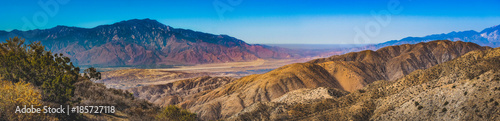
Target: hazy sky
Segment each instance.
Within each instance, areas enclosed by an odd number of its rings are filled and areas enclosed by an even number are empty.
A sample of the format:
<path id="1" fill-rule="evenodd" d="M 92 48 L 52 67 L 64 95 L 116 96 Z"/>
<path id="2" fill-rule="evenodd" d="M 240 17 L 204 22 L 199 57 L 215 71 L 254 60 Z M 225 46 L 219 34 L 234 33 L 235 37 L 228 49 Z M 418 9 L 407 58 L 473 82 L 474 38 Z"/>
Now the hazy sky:
<path id="1" fill-rule="evenodd" d="M 197 0 L 114 0 L 5 0 L 0 7 L 0 30 L 8 30 L 45 29 L 61 25 L 82 27 L 89 28 L 104 24 L 110 24 L 124 20 L 137 18 L 141 19 L 146 18 L 154 19 L 172 27 L 189 29 L 216 34 L 226 34 L 243 40 L 249 43 L 275 43 L 318 44 L 353 44 L 378 43 L 403 38 L 409 36 L 422 36 L 432 34 L 447 33 L 453 31 L 475 30 L 480 31 L 485 28 L 500 24 L 500 0 L 494 0 L 412 0 L 327 0 L 321 1 L 305 0 Z"/>

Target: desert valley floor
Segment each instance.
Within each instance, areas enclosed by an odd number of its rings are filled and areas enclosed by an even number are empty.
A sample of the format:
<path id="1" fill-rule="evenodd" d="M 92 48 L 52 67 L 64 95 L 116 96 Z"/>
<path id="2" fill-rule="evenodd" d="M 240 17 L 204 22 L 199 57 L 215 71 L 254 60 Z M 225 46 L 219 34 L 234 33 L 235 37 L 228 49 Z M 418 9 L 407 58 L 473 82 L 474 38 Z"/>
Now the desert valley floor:
<path id="1" fill-rule="evenodd" d="M 99 83 L 104 83 L 107 87 L 121 89 L 127 89 L 133 87 L 151 85 L 164 84 L 174 82 L 180 80 L 193 78 L 202 76 L 223 77 L 233 77 L 238 78 L 249 75 L 254 74 L 261 74 L 272 70 L 288 64 L 304 62 L 311 60 L 316 58 L 302 58 L 298 59 L 267 59 L 269 60 L 260 59 L 255 61 L 245 62 L 234 62 L 222 63 L 206 64 L 202 64 L 191 66 L 179 66 L 174 68 L 156 69 L 142 69 L 120 68 L 102 68 L 100 69 L 106 71 L 102 73 L 102 79 L 97 81 Z"/>

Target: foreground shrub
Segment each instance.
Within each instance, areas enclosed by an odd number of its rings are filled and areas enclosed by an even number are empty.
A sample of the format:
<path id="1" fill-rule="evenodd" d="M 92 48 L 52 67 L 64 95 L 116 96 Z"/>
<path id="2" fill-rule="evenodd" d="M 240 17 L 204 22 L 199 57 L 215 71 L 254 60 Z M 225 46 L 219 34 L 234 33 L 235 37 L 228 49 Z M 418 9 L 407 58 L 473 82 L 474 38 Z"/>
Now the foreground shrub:
<path id="1" fill-rule="evenodd" d="M 126 91 L 110 88 L 106 88 L 105 84 L 99 83 L 95 83 L 87 79 L 82 79 L 73 85 L 76 87 L 75 92 L 74 100 L 77 100 L 78 103 L 74 104 L 82 106 L 91 105 L 98 105 L 115 106 L 117 113 L 119 112 L 128 115 L 128 119 L 132 121 L 139 121 L 143 120 L 145 121 L 154 120 L 156 113 L 160 111 L 159 107 L 152 104 L 146 101 L 146 100 L 134 98 L 132 94 Z"/>
<path id="2" fill-rule="evenodd" d="M 69 58 L 64 56 L 61 54 L 53 54 L 52 52 L 45 50 L 45 47 L 39 42 L 32 42 L 28 44 L 25 44 L 25 40 L 16 37 L 10 39 L 3 43 L 0 43 L 0 73 L 4 78 L 6 80 L 14 82 L 18 82 L 22 80 L 31 83 L 35 86 L 41 87 L 42 91 L 42 100 L 45 101 L 52 102 L 65 105 L 70 103 L 69 101 L 73 95 L 75 87 L 73 85 L 79 77 L 79 73 L 80 69 L 72 64 Z"/>
<path id="3" fill-rule="evenodd" d="M 12 82 L 8 81 L 1 80 L 0 83 L 0 120 L 51 120 L 47 117 L 42 114 L 32 113 L 25 113 L 27 114 L 19 113 L 15 113 L 17 106 L 21 108 L 25 106 L 30 108 L 32 104 L 34 108 L 40 108 L 42 105 L 41 100 L 41 96 L 38 89 L 37 91 L 30 83 L 26 83 L 22 81 L 13 84 Z"/>
<path id="4" fill-rule="evenodd" d="M 122 90 L 105 88 L 105 85 L 92 82 L 101 78 L 101 74 L 94 68 L 85 69 L 84 74 L 80 74 L 80 69 L 72 64 L 71 59 L 60 54 L 54 54 L 46 49 L 40 42 L 31 42 L 26 45 L 25 40 L 15 37 L 0 43 L 0 74 L 3 79 L 0 94 L 0 121 L 7 120 L 98 120 L 105 119 L 107 120 L 127 118 L 130 120 L 153 120 L 160 108 L 144 100 L 140 100 L 134 99 L 133 95 Z M 23 106 L 24 104 L 38 106 L 43 103 L 43 106 L 56 106 L 60 105 L 81 106 L 116 106 L 117 114 L 95 114 L 83 115 L 74 113 L 66 114 L 45 114 L 39 118 L 38 115 L 15 115 L 16 106 Z M 126 116 L 119 115 L 126 114 Z"/>

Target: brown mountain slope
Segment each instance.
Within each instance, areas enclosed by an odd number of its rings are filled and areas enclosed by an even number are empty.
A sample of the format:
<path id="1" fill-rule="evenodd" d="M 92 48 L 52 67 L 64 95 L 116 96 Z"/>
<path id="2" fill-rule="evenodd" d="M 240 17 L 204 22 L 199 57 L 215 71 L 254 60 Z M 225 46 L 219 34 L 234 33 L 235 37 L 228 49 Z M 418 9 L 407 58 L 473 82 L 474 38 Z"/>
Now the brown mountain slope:
<path id="1" fill-rule="evenodd" d="M 490 47 L 482 47 L 473 43 L 459 42 L 453 42 L 445 40 L 446 41 L 433 41 L 426 43 L 421 43 L 413 45 L 407 44 L 396 46 L 391 46 L 382 48 L 376 51 L 372 51 L 368 50 L 359 52 L 348 53 L 343 55 L 334 56 L 327 58 L 312 60 L 310 63 L 320 64 L 333 75 L 346 91 L 352 91 L 364 87 L 365 85 L 377 80 L 386 80 L 393 81 L 418 69 L 425 69 L 437 64 L 445 62 L 453 59 L 470 51 L 477 50 L 483 50 Z"/>
<path id="2" fill-rule="evenodd" d="M 330 87 L 351 91 L 359 89 L 372 82 L 378 80 L 393 80 L 401 77 L 415 70 L 428 68 L 432 66 L 452 59 L 473 50 L 484 50 L 488 47 L 482 47 L 472 43 L 444 41 L 432 41 L 432 42 L 409 45 L 394 46 L 383 48 L 377 51 L 365 51 L 353 53 L 349 53 L 341 56 L 334 56 L 327 59 L 321 59 L 312 61 L 308 63 L 300 63 L 288 65 L 274 70 L 265 74 L 253 75 L 245 77 L 204 94 L 194 100 L 187 100 L 178 104 L 186 108 L 197 113 L 200 118 L 206 120 L 226 118 L 257 102 L 267 102 L 279 97 L 288 92 L 303 88 Z"/>
<path id="3" fill-rule="evenodd" d="M 306 63 L 300 63 L 288 65 L 264 74 L 251 75 L 240 79 L 234 82 L 230 83 L 206 93 L 199 97 L 193 100 L 188 100 L 178 104 L 184 107 L 196 112 L 201 118 L 206 120 L 213 119 L 218 119 L 227 117 L 242 110 L 244 108 L 254 103 L 264 101 L 270 101 L 290 91 L 302 88 L 311 88 L 323 86 L 341 88 L 337 83 L 328 81 L 333 79 L 328 73 L 317 65 Z"/>
<path id="4" fill-rule="evenodd" d="M 260 103 L 253 105 L 244 111 L 228 119 L 229 120 L 263 120 L 267 119 L 272 120 L 500 120 L 500 48 L 478 51 L 471 52 L 454 60 L 440 64 L 425 70 L 418 70 L 402 78 L 395 81 L 378 81 L 360 90 L 339 98 L 334 98 L 307 104 L 301 104 L 289 105 L 281 103 Z"/>

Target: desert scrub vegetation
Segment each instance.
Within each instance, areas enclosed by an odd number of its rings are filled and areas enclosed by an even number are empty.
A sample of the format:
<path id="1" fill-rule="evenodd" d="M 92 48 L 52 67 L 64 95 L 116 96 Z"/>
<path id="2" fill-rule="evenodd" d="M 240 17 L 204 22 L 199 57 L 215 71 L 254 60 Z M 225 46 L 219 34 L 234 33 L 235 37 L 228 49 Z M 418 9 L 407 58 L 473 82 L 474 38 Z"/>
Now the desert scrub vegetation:
<path id="1" fill-rule="evenodd" d="M 27 45 L 24 39 L 14 37 L 0 44 L 0 75 L 2 75 L 3 79 L 14 83 L 20 82 L 27 83 L 31 83 L 35 88 L 41 89 L 41 100 L 48 105 L 72 105 L 71 97 L 73 97 L 75 88 L 73 84 L 81 77 L 79 74 L 80 69 L 74 66 L 68 57 L 66 57 L 61 54 L 53 54 L 49 51 L 46 51 L 44 46 L 42 46 L 40 42 L 31 42 Z M 53 114 L 60 119 L 78 119 L 78 115 L 76 114 L 69 115 L 57 114 Z"/>
<path id="2" fill-rule="evenodd" d="M 32 42 L 28 44 L 25 44 L 25 40 L 16 37 L 8 40 L 4 43 L 0 43 L 0 73 L 5 79 L 15 83 L 23 80 L 37 86 L 41 87 L 42 91 L 42 100 L 62 104 L 69 104 L 70 99 L 73 95 L 74 87 L 73 85 L 79 77 L 79 68 L 74 66 L 68 57 L 66 57 L 61 54 L 53 54 L 50 51 L 46 51 L 44 46 L 42 46 L 40 42 Z"/>
<path id="3" fill-rule="evenodd" d="M 157 113 L 156 120 L 165 121 L 196 121 L 196 114 L 190 112 L 184 109 L 177 107 L 173 105 L 170 105 L 166 107 L 158 114 Z"/>
<path id="4" fill-rule="evenodd" d="M 78 103 L 74 104 L 83 106 L 88 105 L 104 105 L 115 106 L 117 110 L 128 115 L 128 120 L 154 120 L 155 115 L 160 111 L 160 108 L 150 103 L 145 100 L 135 98 L 132 94 L 127 91 L 123 91 L 118 89 L 108 88 L 104 85 L 100 83 L 95 83 L 87 79 L 83 79 L 74 84 L 76 88 L 74 100 Z"/>
<path id="5" fill-rule="evenodd" d="M 42 106 L 49 106 L 70 105 L 70 107 L 78 105 L 95 106 L 115 106 L 117 111 L 122 114 L 126 114 L 125 118 L 132 120 L 154 120 L 155 115 L 159 112 L 159 107 L 153 105 L 143 100 L 135 99 L 130 93 L 120 90 L 107 88 L 102 84 L 96 84 L 90 80 L 101 79 L 101 74 L 94 68 L 86 69 L 83 74 L 80 74 L 80 68 L 73 65 L 70 59 L 61 54 L 54 54 L 46 49 L 40 42 L 31 42 L 26 45 L 25 40 L 16 37 L 7 40 L 0 44 L 0 74 L 3 78 L 1 83 L 0 100 L 0 121 L 7 120 L 99 120 L 109 116 L 113 117 L 115 114 L 89 114 L 98 118 L 90 118 L 80 114 L 70 113 L 70 115 L 64 114 L 23 115 L 11 115 L 12 106 L 27 105 Z M 114 116 L 116 117 L 123 117 L 125 116 Z"/>
<path id="6" fill-rule="evenodd" d="M 0 80 L 0 120 L 48 120 L 52 118 L 41 114 L 32 113 L 24 114 L 16 114 L 15 111 L 18 106 L 23 107 L 25 104 L 27 108 L 33 106 L 33 107 L 38 108 L 42 106 L 40 91 L 34 88 L 30 83 L 26 83 L 22 81 L 15 83 L 9 82 L 11 81 Z"/>

